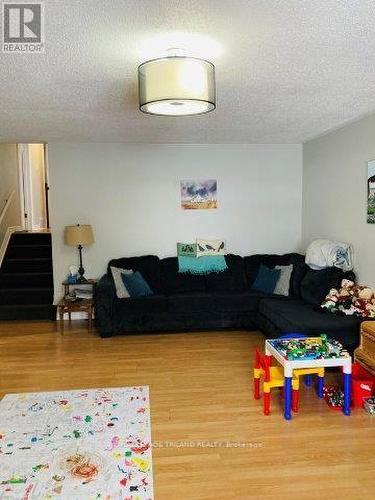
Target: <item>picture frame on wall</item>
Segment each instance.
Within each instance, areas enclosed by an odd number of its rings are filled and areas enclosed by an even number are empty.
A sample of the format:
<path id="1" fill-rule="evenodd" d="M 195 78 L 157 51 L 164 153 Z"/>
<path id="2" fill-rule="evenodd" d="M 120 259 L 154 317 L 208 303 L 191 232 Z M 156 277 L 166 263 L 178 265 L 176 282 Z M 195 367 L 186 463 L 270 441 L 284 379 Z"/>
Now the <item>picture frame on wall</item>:
<path id="1" fill-rule="evenodd" d="M 218 208 L 217 189 L 217 179 L 195 179 L 193 180 L 181 180 L 180 184 L 181 200 L 181 208 L 184 210 L 199 210 L 216 209 Z"/>
<path id="2" fill-rule="evenodd" d="M 367 222 L 370 224 L 375 224 L 375 159 L 367 162 Z"/>

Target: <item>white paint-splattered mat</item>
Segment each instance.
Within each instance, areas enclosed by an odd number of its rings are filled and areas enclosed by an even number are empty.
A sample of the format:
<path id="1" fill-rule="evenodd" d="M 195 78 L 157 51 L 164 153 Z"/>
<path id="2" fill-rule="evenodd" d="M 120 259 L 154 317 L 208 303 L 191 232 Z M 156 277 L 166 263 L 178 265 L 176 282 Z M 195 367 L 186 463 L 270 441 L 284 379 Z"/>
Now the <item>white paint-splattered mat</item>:
<path id="1" fill-rule="evenodd" d="M 152 457 L 148 386 L 132 387 L 7 395 L 0 403 L 0 500 L 47 500 L 54 499 L 67 500 L 148 500 L 153 498 Z"/>

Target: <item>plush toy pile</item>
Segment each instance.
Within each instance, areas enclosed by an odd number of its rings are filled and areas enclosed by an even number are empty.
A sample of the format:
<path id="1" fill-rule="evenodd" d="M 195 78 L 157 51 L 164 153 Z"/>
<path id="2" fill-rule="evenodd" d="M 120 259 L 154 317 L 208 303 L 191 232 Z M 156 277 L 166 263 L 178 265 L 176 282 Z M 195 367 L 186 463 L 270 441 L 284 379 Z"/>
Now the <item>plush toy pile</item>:
<path id="1" fill-rule="evenodd" d="M 331 289 L 320 307 L 337 314 L 353 315 L 365 318 L 375 318 L 375 290 L 365 286 L 356 284 L 352 280 L 343 279 L 339 290 L 335 289 Z"/>

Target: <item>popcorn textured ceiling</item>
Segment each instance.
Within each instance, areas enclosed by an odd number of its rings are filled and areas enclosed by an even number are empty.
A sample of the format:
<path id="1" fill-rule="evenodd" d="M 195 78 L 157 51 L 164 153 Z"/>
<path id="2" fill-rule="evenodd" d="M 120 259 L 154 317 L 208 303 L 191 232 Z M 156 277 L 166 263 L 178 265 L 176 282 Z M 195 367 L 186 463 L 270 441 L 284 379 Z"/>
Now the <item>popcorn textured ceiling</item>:
<path id="1" fill-rule="evenodd" d="M 375 2 L 371 0 L 63 0 L 45 0 L 45 54 L 0 54 L 0 142 L 31 142 L 50 141 L 157 143 L 299 143 L 338 127 L 375 110 Z M 191 117 L 157 117 L 145 115 L 138 111 L 137 80 L 137 65 L 147 59 L 177 43 L 195 55 L 211 59 L 217 70 L 217 110 L 206 115 Z"/>

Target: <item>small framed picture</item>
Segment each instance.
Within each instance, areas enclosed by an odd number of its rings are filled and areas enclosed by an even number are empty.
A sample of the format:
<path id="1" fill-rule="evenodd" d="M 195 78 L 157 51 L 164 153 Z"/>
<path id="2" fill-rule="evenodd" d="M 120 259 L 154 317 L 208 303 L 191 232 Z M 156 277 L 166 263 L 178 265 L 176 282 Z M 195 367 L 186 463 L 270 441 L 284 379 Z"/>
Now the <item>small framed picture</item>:
<path id="1" fill-rule="evenodd" d="M 182 180 L 180 184 L 181 196 L 181 208 L 184 210 L 192 210 L 196 209 L 200 210 L 209 209 L 215 209 L 218 207 L 217 196 L 217 180 L 211 179 L 205 180 Z"/>
<path id="2" fill-rule="evenodd" d="M 375 160 L 367 161 L 367 221 L 368 223 L 375 224 Z"/>

